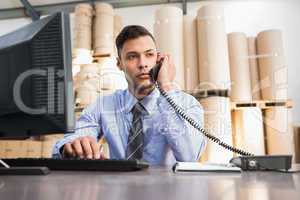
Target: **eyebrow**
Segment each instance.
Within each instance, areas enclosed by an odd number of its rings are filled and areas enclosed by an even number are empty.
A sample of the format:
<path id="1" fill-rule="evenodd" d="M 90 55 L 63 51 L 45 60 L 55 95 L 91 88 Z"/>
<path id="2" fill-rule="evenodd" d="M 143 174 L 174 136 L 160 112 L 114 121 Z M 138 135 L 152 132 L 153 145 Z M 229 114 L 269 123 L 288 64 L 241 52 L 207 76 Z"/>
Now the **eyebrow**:
<path id="1" fill-rule="evenodd" d="M 126 55 L 134 54 L 138 54 L 140 52 L 133 51 L 129 51 L 131 52 L 127 52 Z M 142 53 L 147 53 L 153 51 L 155 51 L 155 49 L 149 49 L 145 51 Z"/>

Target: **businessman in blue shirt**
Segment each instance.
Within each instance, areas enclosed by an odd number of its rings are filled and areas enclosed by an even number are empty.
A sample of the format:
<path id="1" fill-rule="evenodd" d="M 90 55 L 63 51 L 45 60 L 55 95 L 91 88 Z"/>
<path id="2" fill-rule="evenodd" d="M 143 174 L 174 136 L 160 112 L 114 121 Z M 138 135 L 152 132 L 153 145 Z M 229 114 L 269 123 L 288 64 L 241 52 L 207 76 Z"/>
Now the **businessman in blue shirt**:
<path id="1" fill-rule="evenodd" d="M 159 72 L 157 80 L 161 88 L 191 117 L 199 123 L 203 125 L 203 109 L 197 100 L 193 97 L 181 91 L 174 86 L 173 82 L 175 75 L 175 68 L 169 55 L 159 54 L 156 47 L 155 40 L 151 33 L 143 27 L 134 25 L 125 27 L 120 33 L 116 40 L 116 44 L 118 52 L 117 65 L 125 74 L 128 85 L 128 89 L 124 90 L 118 90 L 111 95 L 99 97 L 96 102 L 84 109 L 76 124 L 76 129 L 75 134 L 67 134 L 64 139 L 57 142 L 54 147 L 53 152 L 53 157 L 76 157 L 92 159 L 99 159 L 103 158 L 98 141 L 101 137 L 105 138 L 108 144 L 111 159 L 141 159 L 147 161 L 152 165 L 172 165 L 176 161 L 197 161 L 205 148 L 206 142 L 202 134 L 198 132 L 176 113 L 152 82 L 149 75 L 149 71 L 159 60 L 163 58 L 162 66 Z"/>

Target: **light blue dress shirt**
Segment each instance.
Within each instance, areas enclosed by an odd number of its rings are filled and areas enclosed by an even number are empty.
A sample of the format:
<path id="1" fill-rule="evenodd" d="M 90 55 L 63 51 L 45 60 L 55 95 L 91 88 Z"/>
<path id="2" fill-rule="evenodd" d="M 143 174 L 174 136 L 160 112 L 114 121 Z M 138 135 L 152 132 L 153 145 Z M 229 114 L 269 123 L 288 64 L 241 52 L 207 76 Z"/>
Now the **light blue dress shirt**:
<path id="1" fill-rule="evenodd" d="M 143 160 L 147 161 L 152 165 L 171 165 L 178 161 L 197 161 L 206 146 L 206 141 L 203 135 L 190 125 L 176 113 L 166 100 L 160 93 L 158 89 L 154 89 L 151 93 L 140 101 L 145 108 L 146 112 L 142 116 L 144 139 L 144 143 Z M 84 136 L 92 136 L 98 139 L 104 136 L 108 144 L 111 159 L 125 159 L 125 155 L 128 137 L 132 121 L 132 115 L 131 110 L 138 100 L 127 90 L 118 90 L 111 95 L 98 97 L 97 101 L 84 109 L 76 124 L 76 130 L 74 134 L 66 134 L 64 138 L 56 143 L 53 150 L 53 157 L 59 158 L 61 155 L 59 150 L 65 144 L 72 141 L 77 138 Z M 179 90 L 174 90 L 167 93 L 180 107 L 184 109 L 187 114 L 202 125 L 204 124 L 203 110 L 199 102 L 194 97 Z"/>

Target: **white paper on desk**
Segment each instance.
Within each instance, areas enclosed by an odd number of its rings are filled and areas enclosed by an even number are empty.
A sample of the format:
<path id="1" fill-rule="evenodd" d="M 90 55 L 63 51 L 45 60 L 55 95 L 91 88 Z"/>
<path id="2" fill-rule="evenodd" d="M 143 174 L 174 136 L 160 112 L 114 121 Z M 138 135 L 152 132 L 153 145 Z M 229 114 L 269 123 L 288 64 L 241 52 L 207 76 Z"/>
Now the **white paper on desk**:
<path id="1" fill-rule="evenodd" d="M 175 171 L 173 172 L 181 172 L 179 171 L 186 172 L 241 172 L 241 169 L 237 167 L 230 166 L 229 164 L 209 163 L 205 163 L 205 164 L 197 162 L 177 162 L 174 166 L 173 170 Z"/>

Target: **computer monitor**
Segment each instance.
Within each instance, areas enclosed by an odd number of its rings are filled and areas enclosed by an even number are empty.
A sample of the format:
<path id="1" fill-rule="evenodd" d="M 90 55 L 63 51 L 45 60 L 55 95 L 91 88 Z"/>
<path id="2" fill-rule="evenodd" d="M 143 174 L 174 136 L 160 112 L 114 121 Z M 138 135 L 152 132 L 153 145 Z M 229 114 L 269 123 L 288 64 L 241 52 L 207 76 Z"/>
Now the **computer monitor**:
<path id="1" fill-rule="evenodd" d="M 4 36 L 0 37 L 0 138 L 24 138 L 37 135 L 59 133 L 73 132 L 75 124 L 74 108 L 73 85 L 72 80 L 70 23 L 68 14 L 61 12 L 47 17 L 43 18 Z"/>

